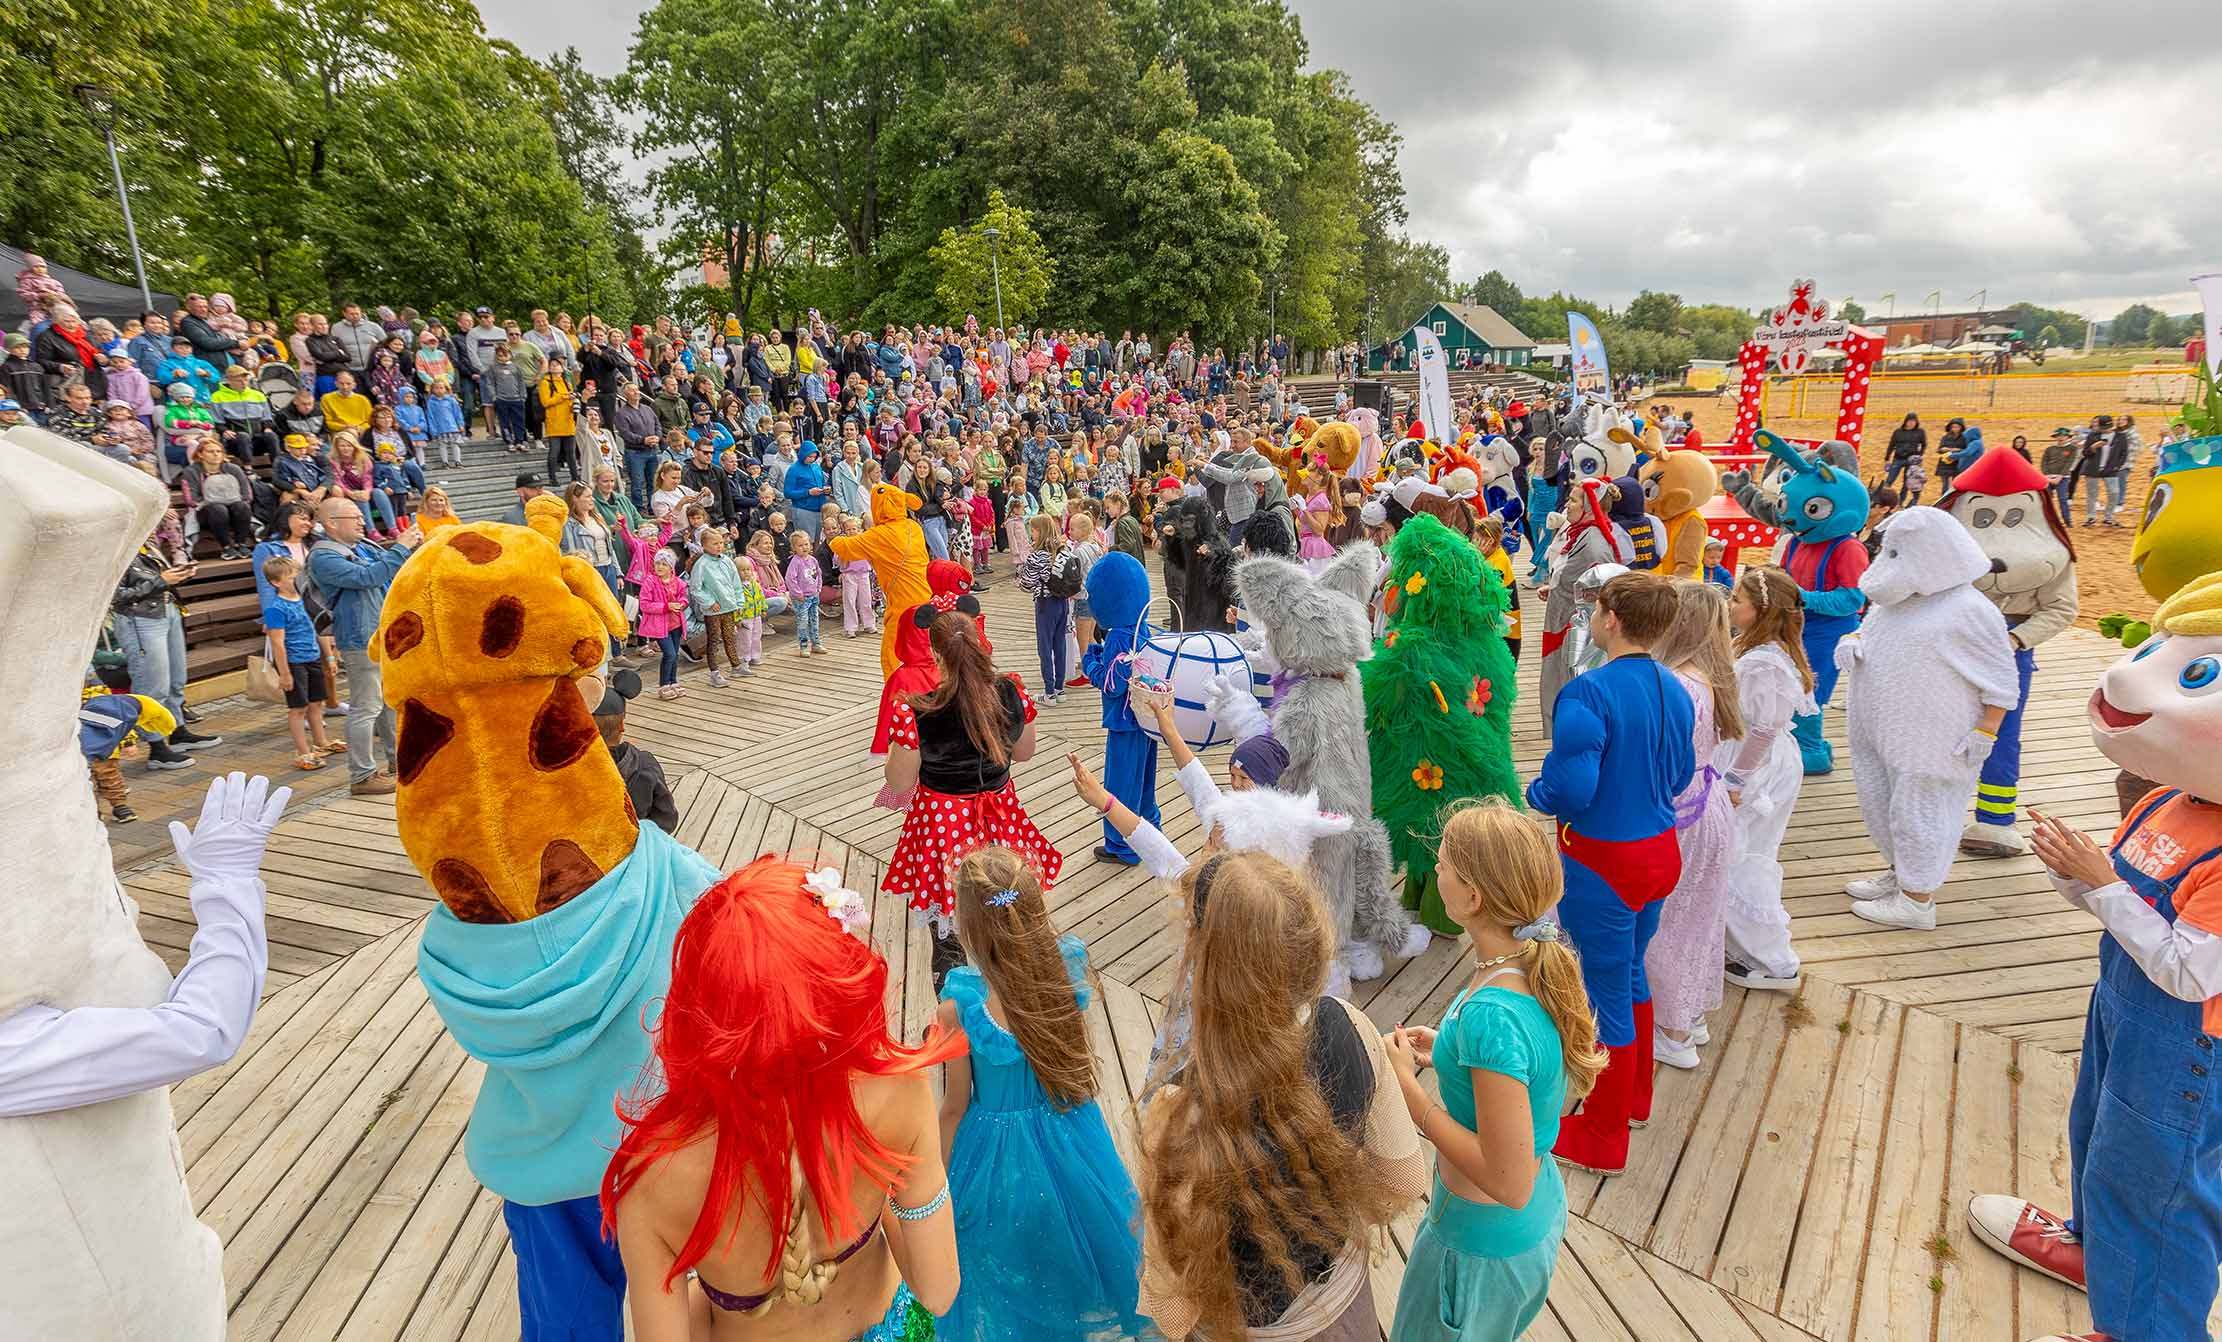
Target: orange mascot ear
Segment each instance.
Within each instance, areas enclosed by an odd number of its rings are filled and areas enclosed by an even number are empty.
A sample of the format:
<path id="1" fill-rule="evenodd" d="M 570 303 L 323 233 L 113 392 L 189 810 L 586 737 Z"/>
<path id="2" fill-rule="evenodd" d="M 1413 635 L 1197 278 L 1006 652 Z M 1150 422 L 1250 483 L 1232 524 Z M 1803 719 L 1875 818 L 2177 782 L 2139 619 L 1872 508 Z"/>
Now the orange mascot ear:
<path id="1" fill-rule="evenodd" d="M 622 639 L 629 631 L 629 625 L 623 609 L 599 573 L 579 555 L 569 555 L 562 558 L 560 569 L 561 577 L 569 591 L 593 610 L 611 636 Z"/>

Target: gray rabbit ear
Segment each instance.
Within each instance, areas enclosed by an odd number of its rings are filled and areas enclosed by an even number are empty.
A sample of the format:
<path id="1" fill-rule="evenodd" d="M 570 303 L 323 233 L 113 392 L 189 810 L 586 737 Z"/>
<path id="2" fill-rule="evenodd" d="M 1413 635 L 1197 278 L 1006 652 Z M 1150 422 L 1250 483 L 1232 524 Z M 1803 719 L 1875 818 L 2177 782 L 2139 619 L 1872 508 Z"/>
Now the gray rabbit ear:
<path id="1" fill-rule="evenodd" d="M 1363 605 L 1370 594 L 1380 565 L 1380 551 L 1371 541 L 1358 540 L 1347 546 L 1315 576 L 1320 586 L 1349 597 Z"/>

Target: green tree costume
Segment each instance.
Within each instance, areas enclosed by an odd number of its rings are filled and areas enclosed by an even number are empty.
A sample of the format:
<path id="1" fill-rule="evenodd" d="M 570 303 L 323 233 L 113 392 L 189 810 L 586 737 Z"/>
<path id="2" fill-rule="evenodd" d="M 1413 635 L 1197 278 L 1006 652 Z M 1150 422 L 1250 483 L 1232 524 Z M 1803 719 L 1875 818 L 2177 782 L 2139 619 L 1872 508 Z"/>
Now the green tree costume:
<path id="1" fill-rule="evenodd" d="M 1510 752 L 1515 663 L 1504 641 L 1504 618 L 1510 602 L 1500 579 L 1465 538 L 1424 512 L 1406 521 L 1389 548 L 1390 570 L 1383 598 L 1389 629 L 1361 669 L 1376 813 L 1389 831 L 1393 857 L 1404 870 L 1403 902 L 1437 933 L 1455 937 L 1461 930 L 1443 908 L 1434 873 L 1442 810 L 1452 801 L 1495 796 L 1520 805 L 1520 788 Z"/>

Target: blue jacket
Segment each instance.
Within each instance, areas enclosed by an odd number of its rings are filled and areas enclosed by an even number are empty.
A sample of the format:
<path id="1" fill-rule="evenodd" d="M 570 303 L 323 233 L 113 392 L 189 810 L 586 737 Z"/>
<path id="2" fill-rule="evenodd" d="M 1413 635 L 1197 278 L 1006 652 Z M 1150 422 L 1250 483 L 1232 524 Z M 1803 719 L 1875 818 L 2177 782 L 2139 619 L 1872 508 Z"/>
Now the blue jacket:
<path id="1" fill-rule="evenodd" d="M 424 405 L 405 402 L 392 407 L 398 425 L 413 443 L 422 444 L 428 434 L 428 415 Z"/>
<path id="2" fill-rule="evenodd" d="M 1147 570 L 1132 557 L 1116 550 L 1092 564 L 1084 581 L 1084 591 L 1104 638 L 1082 652 L 1081 671 L 1102 694 L 1101 725 L 1108 731 L 1140 732 L 1141 728 L 1130 704 L 1128 681 L 1138 622 L 1141 640 L 1146 642 L 1155 632 L 1145 619 L 1150 590 Z"/>
<path id="3" fill-rule="evenodd" d="M 159 363 L 154 381 L 156 391 L 165 389 L 173 383 L 183 382 L 193 387 L 200 402 L 205 404 L 211 400 L 220 379 L 218 371 L 206 361 L 192 356 L 179 357 L 173 354 Z"/>
<path id="4" fill-rule="evenodd" d="M 296 458 L 288 454 L 281 455 L 273 468 L 273 478 L 277 489 L 282 492 L 297 488 L 316 488 L 330 484 L 330 474 L 322 456 L 313 453 L 306 458 Z"/>
<path id="5" fill-rule="evenodd" d="M 704 858 L 650 824 L 642 824 L 632 854 L 587 890 L 546 914 L 518 924 L 463 924 L 443 904 L 432 911 L 420 944 L 417 970 L 434 1008 L 462 1048 L 487 1066 L 465 1137 L 466 1159 L 477 1180 L 503 1198 L 528 1206 L 594 1196 L 622 1131 L 614 1101 L 638 1081 L 652 1043 L 642 1016 L 668 989 L 676 931 L 696 900 L 722 874 Z"/>
<path id="6" fill-rule="evenodd" d="M 162 364 L 171 357 L 167 337 L 143 332 L 130 340 L 126 349 L 134 364 L 153 386 L 165 386 L 157 376 Z"/>
<path id="7" fill-rule="evenodd" d="M 1688 785 L 1694 770 L 1694 711 L 1687 693 L 1675 675 L 1646 655 L 1619 656 L 1568 683 L 1559 693 L 1552 710 L 1552 743 L 1539 774 L 1526 790 L 1528 804 L 1588 838 L 1617 842 L 1648 838 L 1674 829 L 1676 796 Z"/>
<path id="8" fill-rule="evenodd" d="M 459 399 L 453 395 L 443 396 L 434 395 L 428 398 L 424 407 L 426 429 L 433 436 L 464 433 L 463 414 Z"/>
<path id="9" fill-rule="evenodd" d="M 815 457 L 807 461 L 798 461 L 786 467 L 780 482 L 782 492 L 794 508 L 812 512 L 819 512 L 827 500 L 828 495 L 812 495 L 809 491 L 814 488 L 824 488 L 829 484 L 824 471 Z"/>
<path id="10" fill-rule="evenodd" d="M 308 572 L 333 613 L 333 632 L 337 647 L 343 651 L 364 651 L 377 626 L 387 587 L 411 552 L 400 548 L 384 549 L 362 541 L 350 548 L 332 540 L 322 540 L 309 549 Z"/>

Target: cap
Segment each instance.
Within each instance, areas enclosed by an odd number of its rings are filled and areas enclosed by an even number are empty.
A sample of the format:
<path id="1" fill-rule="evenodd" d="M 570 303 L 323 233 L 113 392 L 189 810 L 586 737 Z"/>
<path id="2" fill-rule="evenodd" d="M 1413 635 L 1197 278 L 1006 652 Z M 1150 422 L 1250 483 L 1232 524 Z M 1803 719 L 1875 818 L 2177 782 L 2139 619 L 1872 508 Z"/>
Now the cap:
<path id="1" fill-rule="evenodd" d="M 188 337 L 182 334 L 174 335 L 170 343 L 174 346 L 179 345 L 184 345 L 190 347 L 192 342 Z"/>
<path id="2" fill-rule="evenodd" d="M 310 436 L 296 433 L 287 435 L 283 445 L 289 449 L 299 447 L 314 447 L 314 441 Z"/>
<path id="3" fill-rule="evenodd" d="M 29 335 L 22 333 L 9 333 L 5 338 L 5 348 L 28 348 L 30 344 Z"/>
<path id="4" fill-rule="evenodd" d="M 530 472 L 519 474 L 515 479 L 514 488 L 540 488 L 541 482 L 538 475 Z"/>
<path id="5" fill-rule="evenodd" d="M 0 397 L 0 413 L 18 413 L 22 412 L 22 406 L 12 398 Z"/>
<path id="6" fill-rule="evenodd" d="M 480 305 L 474 311 L 474 315 L 493 315 L 493 310 L 488 306 Z"/>
<path id="7" fill-rule="evenodd" d="M 1379 499 L 1369 499 L 1361 507 L 1359 513 L 1361 525 L 1368 528 L 1386 525 L 1388 520 L 1385 506 Z"/>
<path id="8" fill-rule="evenodd" d="M 1160 492 L 1169 489 L 1181 492 L 1185 487 L 1183 483 L 1179 478 L 1168 475 L 1159 479 L 1154 486 L 1155 491 Z"/>

